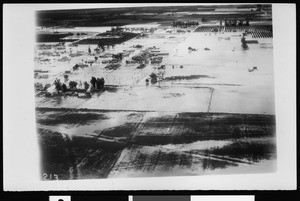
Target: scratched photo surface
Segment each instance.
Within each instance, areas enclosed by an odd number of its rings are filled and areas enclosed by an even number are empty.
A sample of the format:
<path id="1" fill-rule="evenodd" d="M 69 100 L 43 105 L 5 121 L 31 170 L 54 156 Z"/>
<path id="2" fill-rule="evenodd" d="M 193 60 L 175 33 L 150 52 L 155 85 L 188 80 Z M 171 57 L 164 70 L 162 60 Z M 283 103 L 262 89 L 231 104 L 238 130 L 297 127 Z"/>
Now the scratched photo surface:
<path id="1" fill-rule="evenodd" d="M 198 176 L 203 175 L 264 173 L 275 172 L 277 159 L 274 87 L 272 4 L 249 4 L 181 6 L 170 6 L 142 7 L 124 7 L 84 9 L 40 10 L 36 12 L 36 42 L 34 52 L 34 77 L 37 135 L 40 148 L 41 180 L 61 180 L 178 176 Z"/>

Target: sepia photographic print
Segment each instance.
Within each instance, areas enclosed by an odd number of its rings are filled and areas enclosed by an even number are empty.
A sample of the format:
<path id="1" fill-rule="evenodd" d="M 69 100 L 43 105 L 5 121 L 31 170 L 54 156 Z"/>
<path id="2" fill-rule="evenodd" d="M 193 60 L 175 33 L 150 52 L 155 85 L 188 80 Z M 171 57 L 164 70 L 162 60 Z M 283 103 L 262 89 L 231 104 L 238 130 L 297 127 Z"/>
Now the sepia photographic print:
<path id="1" fill-rule="evenodd" d="M 36 128 L 40 151 L 41 169 L 40 176 L 41 180 L 64 180 L 118 178 L 184 176 L 231 174 L 265 173 L 276 172 L 277 155 L 274 86 L 272 4 L 210 4 L 194 6 L 143 6 L 139 7 L 121 7 L 80 9 L 40 10 L 36 12 L 36 42 L 34 52 L 34 78 L 36 121 Z"/>

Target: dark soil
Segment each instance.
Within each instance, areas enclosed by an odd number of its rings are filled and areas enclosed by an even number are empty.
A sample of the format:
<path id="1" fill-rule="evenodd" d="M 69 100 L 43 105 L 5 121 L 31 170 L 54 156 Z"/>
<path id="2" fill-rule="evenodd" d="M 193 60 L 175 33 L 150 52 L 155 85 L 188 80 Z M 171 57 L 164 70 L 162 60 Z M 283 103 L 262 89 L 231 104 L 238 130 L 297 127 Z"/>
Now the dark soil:
<path id="1" fill-rule="evenodd" d="M 60 181 L 61 180 L 86 178 L 105 178 L 110 172 L 124 147 L 124 145 L 109 143 L 104 143 L 103 141 L 99 141 L 95 138 L 74 136 L 71 138 L 62 136 L 62 134 L 38 128 L 39 140 L 41 147 L 41 152 L 42 158 L 41 162 L 42 168 L 41 176 L 43 173 L 50 174 L 57 174 Z"/>
<path id="2" fill-rule="evenodd" d="M 89 124 L 97 120 L 103 120 L 107 119 L 106 115 L 105 114 L 93 113 L 80 113 L 66 112 L 63 112 L 59 113 L 51 114 L 47 115 L 47 118 L 39 118 L 37 119 L 37 123 L 44 125 L 50 125 L 69 124 Z M 42 114 L 45 115 L 45 113 Z"/>
<path id="3" fill-rule="evenodd" d="M 72 33 L 67 33 L 65 34 L 37 34 L 37 42 L 72 42 L 77 40 L 75 39 L 70 39 L 64 40 L 62 39 L 68 36 L 72 36 L 74 34 Z"/>
<path id="4" fill-rule="evenodd" d="M 111 45 L 120 44 L 129 40 L 137 36 L 139 34 L 135 33 L 125 33 L 122 37 L 118 38 L 106 38 L 94 39 L 90 38 L 81 40 L 75 43 L 78 44 L 97 44 L 105 46 L 106 45 Z"/>
<path id="5" fill-rule="evenodd" d="M 53 174 L 57 174 L 60 179 L 101 178 L 106 178 L 114 166 L 122 151 L 126 148 L 171 144 L 182 144 L 205 140 L 229 140 L 234 142 L 227 146 L 212 149 L 193 151 L 187 153 L 158 151 L 150 154 L 138 154 L 133 165 L 146 171 L 154 170 L 157 167 L 166 169 L 165 171 L 177 164 L 188 168 L 197 160 L 204 169 L 212 170 L 216 168 L 225 168 L 229 166 L 233 166 L 243 158 L 251 162 L 258 162 L 263 159 L 269 159 L 276 156 L 276 145 L 272 140 L 268 142 L 268 139 L 274 139 L 276 130 L 274 115 L 240 114 L 212 113 L 194 113 L 162 114 L 158 117 L 144 119 L 146 112 L 113 111 L 116 112 L 127 112 L 126 118 L 124 124 L 106 129 L 98 130 L 96 126 L 94 134 L 78 136 L 71 136 L 41 128 L 37 129 L 41 148 L 42 164 L 42 173 Z M 37 120 L 38 126 L 48 125 L 49 126 L 60 126 L 60 124 L 69 124 L 72 126 L 88 125 L 97 121 L 100 125 L 102 120 L 108 120 L 110 111 L 80 109 L 82 110 L 58 108 L 56 109 L 46 108 L 39 108 L 37 111 Z M 200 157 L 196 159 L 188 154 L 200 154 Z M 232 158 L 229 160 L 222 160 L 222 157 Z"/>
<path id="6" fill-rule="evenodd" d="M 233 142 L 233 143 L 221 148 L 206 150 L 206 154 L 210 154 L 210 153 L 223 156 L 229 156 L 227 157 L 246 159 L 250 161 L 258 162 L 263 159 L 269 159 L 274 156 L 274 153 L 276 153 L 276 145 L 270 142 L 262 142 L 256 141 L 252 142 L 244 141 L 236 141 L 238 142 Z"/>
<path id="7" fill-rule="evenodd" d="M 184 80 L 198 79 L 201 78 L 214 78 L 207 75 L 190 75 L 188 76 L 173 76 L 164 78 L 164 81 L 169 81 Z"/>
<path id="8" fill-rule="evenodd" d="M 177 117 L 167 116 L 163 116 L 155 118 L 151 118 L 145 122 L 141 123 L 139 130 L 139 134 L 134 138 L 134 143 L 142 145 L 168 144 L 169 143 L 189 143 L 200 140 L 222 140 L 231 138 L 254 137 L 275 136 L 275 116 L 271 115 L 234 114 L 222 114 L 200 113 L 180 113 L 175 116 Z"/>

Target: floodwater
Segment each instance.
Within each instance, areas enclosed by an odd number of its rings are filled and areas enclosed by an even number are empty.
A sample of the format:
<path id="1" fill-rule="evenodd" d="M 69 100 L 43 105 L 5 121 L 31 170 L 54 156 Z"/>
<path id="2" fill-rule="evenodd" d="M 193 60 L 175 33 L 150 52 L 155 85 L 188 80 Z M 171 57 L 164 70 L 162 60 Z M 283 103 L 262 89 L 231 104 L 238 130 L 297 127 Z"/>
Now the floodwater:
<path id="1" fill-rule="evenodd" d="M 210 101 L 211 89 L 207 87 L 187 88 L 189 87 L 156 87 L 150 86 L 148 87 L 144 86 L 134 87 L 127 86 L 123 87 L 118 87 L 116 92 L 108 92 L 106 91 L 94 94 L 90 99 L 81 99 L 77 102 L 77 98 L 71 97 L 67 97 L 43 98 L 36 98 L 36 107 L 75 108 L 96 109 L 119 110 L 135 110 L 158 111 L 204 112 L 208 111 L 209 103 Z M 42 99 L 45 101 L 40 101 Z"/>
<path id="2" fill-rule="evenodd" d="M 80 32 L 93 32 L 102 33 L 107 31 L 111 29 L 110 25 L 105 27 L 80 27 L 64 28 L 60 28 L 62 27 L 55 28 L 55 31 L 60 32 L 77 32 L 75 33 Z M 43 29 L 41 27 L 37 27 L 37 30 L 42 31 Z"/>
<path id="3" fill-rule="evenodd" d="M 135 38 L 106 51 L 108 53 L 116 53 L 131 49 L 135 51 L 122 61 L 122 66 L 116 70 L 110 70 L 104 69 L 106 64 L 101 64 L 102 60 L 107 60 L 107 58 L 100 58 L 98 62 L 87 68 L 72 72 L 68 80 L 85 81 L 89 82 L 92 76 L 104 77 L 106 85 L 127 86 L 132 86 L 129 90 L 132 94 L 140 94 L 145 97 L 143 101 L 138 101 L 137 105 L 141 105 L 145 101 L 144 107 L 135 108 L 140 110 L 147 109 L 156 109 L 147 102 L 147 94 L 152 94 L 153 100 L 156 97 L 163 97 L 162 102 L 166 98 L 170 96 L 164 94 L 163 90 L 153 88 L 164 86 L 168 86 L 170 91 L 172 87 L 184 86 L 186 91 L 190 91 L 196 95 L 188 101 L 199 100 L 198 109 L 193 107 L 189 111 L 195 109 L 195 112 L 200 111 L 206 111 L 199 105 L 207 105 L 206 101 L 200 99 L 207 96 L 207 90 L 200 90 L 196 87 L 213 88 L 213 95 L 211 96 L 210 111 L 215 112 L 250 113 L 275 114 L 274 92 L 273 59 L 273 48 L 262 48 L 262 44 L 249 44 L 249 50 L 243 50 L 240 44 L 240 37 L 236 37 L 239 33 L 212 34 L 204 33 L 166 34 L 164 29 L 160 29 L 147 37 L 139 39 Z M 36 81 L 44 84 L 48 83 L 52 84 L 56 77 L 64 81 L 63 75 L 66 70 L 71 70 L 74 65 L 80 62 L 94 59 L 94 55 L 88 55 L 87 50 L 89 46 L 85 45 L 75 47 L 68 47 L 67 52 L 85 51 L 84 56 L 73 57 L 70 62 L 58 62 L 58 58 L 54 58 L 50 63 L 36 63 L 35 69 L 49 70 L 49 79 L 36 79 Z M 126 65 L 125 61 L 131 57 L 138 54 L 140 51 L 153 46 L 160 48 L 161 52 L 166 52 L 170 55 L 164 57 L 162 64 L 166 65 L 166 70 L 157 70 L 157 65 L 148 65 L 143 69 L 136 69 L 137 65 Z M 113 104 L 110 108 L 115 106 L 119 109 L 118 105 L 122 105 L 123 109 L 133 109 L 129 103 L 134 99 L 128 97 L 128 104 L 125 100 L 123 91 L 128 89 L 124 87 L 124 90 L 118 90 L 114 93 L 110 93 L 110 97 L 114 97 L 116 101 L 123 99 L 122 103 Z M 145 86 L 145 81 L 152 72 L 161 73 L 166 79 L 163 81 L 143 90 L 140 86 Z M 110 98 L 104 93 L 98 97 L 98 101 L 93 98 L 86 103 L 87 108 L 99 108 L 108 106 L 104 101 Z M 177 100 L 184 98 L 176 96 L 172 100 L 174 104 L 170 105 L 167 110 L 172 110 L 176 111 L 178 107 L 183 102 Z M 190 76 L 199 77 L 196 79 L 167 79 L 175 76 Z M 263 45 L 272 43 L 272 39 L 258 39 Z M 136 49 L 131 47 L 136 44 L 140 44 L 144 46 L 142 49 Z M 247 71 L 255 65 L 259 70 L 252 72 Z M 98 107 L 90 102 L 96 103 L 102 101 L 103 105 Z M 188 47 L 196 48 L 196 51 L 188 51 Z M 82 100 L 78 100 L 71 98 L 81 104 Z M 211 50 L 203 50 L 206 46 Z M 97 46 L 90 46 L 92 50 Z M 69 102 L 70 106 L 76 105 Z M 230 41 L 224 39 L 230 37 Z M 86 28 L 81 31 L 88 31 Z M 183 64 L 183 68 L 178 67 Z"/>
<path id="4" fill-rule="evenodd" d="M 249 44 L 249 50 L 241 49 L 240 33 L 201 33 L 193 32 L 194 28 L 188 33 L 166 33 L 171 27 L 163 27 L 151 24 L 159 29 L 146 37 L 135 38 L 104 51 L 113 54 L 132 49 L 132 53 L 121 62 L 121 67 L 115 70 L 107 70 L 102 62 L 110 58 L 99 58 L 97 63 L 74 72 L 72 68 L 75 64 L 94 59 L 96 45 L 80 45 L 76 47 L 67 46 L 66 51 L 59 56 L 47 56 L 51 62 L 35 62 L 35 69 L 48 70 L 49 79 L 35 79 L 35 83 L 52 84 L 57 77 L 63 82 L 72 81 L 89 82 L 92 76 L 104 78 L 106 87 L 101 91 L 95 93 L 88 99 L 69 96 L 52 97 L 36 96 L 37 118 L 37 129 L 44 158 L 44 172 L 57 171 L 62 179 L 112 178 L 117 177 L 178 176 L 213 174 L 255 173 L 276 171 L 276 147 L 273 54 L 272 38 L 258 40 L 259 44 Z M 138 64 L 126 65 L 126 60 L 146 49 L 155 46 L 163 53 L 169 53 L 160 65 L 147 64 L 144 69 L 137 69 Z M 163 75 L 163 79 L 159 83 L 146 85 L 145 81 L 152 72 Z M 58 58 L 83 50 L 83 56 L 74 57 L 68 62 L 59 62 Z M 78 32 L 103 32 L 106 28 L 73 28 Z M 71 70 L 68 81 L 63 79 L 66 70 Z M 137 44 L 143 45 L 142 49 L 132 48 Z M 161 65 L 166 65 L 165 70 L 157 69 Z M 189 47 L 195 48 L 197 51 L 188 51 Z M 92 54 L 88 54 L 89 47 L 93 50 Z M 249 72 L 255 66 L 258 70 Z M 36 50 L 37 55 L 42 51 Z"/>

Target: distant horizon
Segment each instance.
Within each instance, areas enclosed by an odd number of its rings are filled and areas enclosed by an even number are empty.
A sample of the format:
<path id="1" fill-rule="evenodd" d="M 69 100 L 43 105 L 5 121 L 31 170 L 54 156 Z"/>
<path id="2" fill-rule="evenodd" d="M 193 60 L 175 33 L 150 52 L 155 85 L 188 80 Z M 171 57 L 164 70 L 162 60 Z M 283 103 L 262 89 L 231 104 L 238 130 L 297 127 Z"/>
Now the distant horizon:
<path id="1" fill-rule="evenodd" d="M 117 8 L 136 8 L 140 7 L 141 8 L 162 7 L 183 7 L 204 6 L 202 7 L 211 6 L 225 6 L 250 5 L 248 6 L 253 5 L 253 6 L 261 4 L 262 5 L 273 5 L 270 3 L 160 3 L 156 4 L 148 3 L 125 3 L 121 4 L 117 3 L 100 3 L 96 4 L 83 4 L 85 5 L 79 4 L 55 4 L 57 5 L 49 4 L 38 4 L 34 6 L 39 7 L 47 7 L 47 9 L 39 10 L 36 11 L 38 12 L 58 10 L 60 11 L 69 10 L 83 10 L 87 9 L 91 10 L 96 9 Z M 65 9 L 60 7 L 69 7 Z"/>
<path id="2" fill-rule="evenodd" d="M 205 19 L 226 19 L 237 18 L 244 19 L 249 18 L 255 20 L 264 17 L 271 19 L 272 8 L 271 4 L 205 4 L 160 4 L 156 5 L 142 4 L 104 4 L 102 5 L 98 5 L 91 8 L 81 8 L 74 9 L 73 5 L 61 6 L 57 9 L 49 10 L 40 10 L 36 11 L 37 26 L 42 26 L 49 27 L 56 26 L 86 26 L 90 27 L 101 26 L 120 26 L 130 24 L 156 22 L 167 21 L 171 22 L 182 18 L 190 17 L 197 18 L 197 20 Z M 220 12 L 222 9 L 226 11 L 225 13 Z M 100 6 L 102 8 L 96 8 Z"/>

